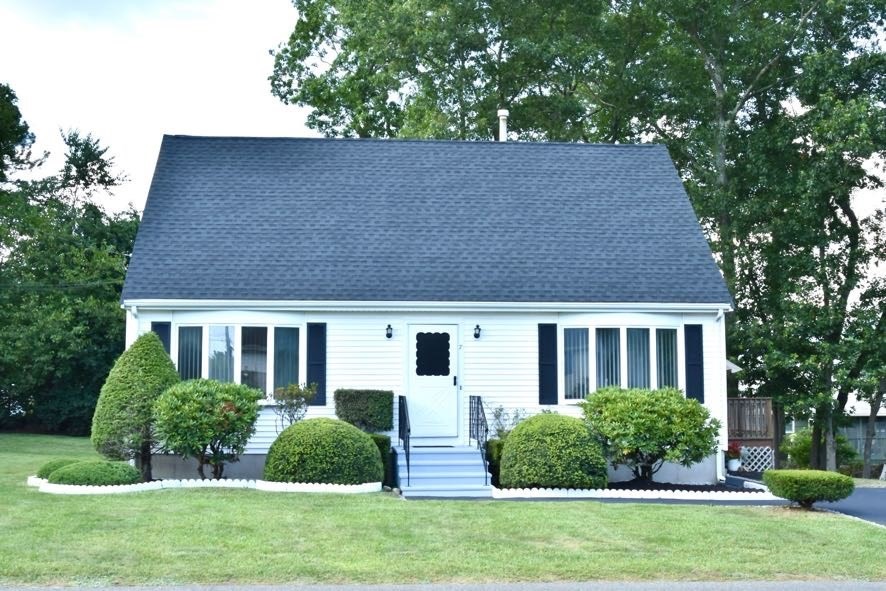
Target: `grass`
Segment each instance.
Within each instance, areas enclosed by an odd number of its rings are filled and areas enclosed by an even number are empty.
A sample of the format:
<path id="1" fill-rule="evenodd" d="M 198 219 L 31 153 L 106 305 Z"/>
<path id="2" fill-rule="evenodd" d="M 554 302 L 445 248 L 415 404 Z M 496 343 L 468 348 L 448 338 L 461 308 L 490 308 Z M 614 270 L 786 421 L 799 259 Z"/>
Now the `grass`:
<path id="1" fill-rule="evenodd" d="M 0 584 L 68 585 L 321 582 L 325 583 L 454 581 L 461 582 L 585 580 L 696 580 L 840 578 L 884 580 L 886 530 L 831 514 L 767 507 L 728 507 L 689 505 L 605 504 L 596 502 L 404 501 L 384 494 L 355 496 L 276 494 L 250 490 L 168 490 L 128 495 L 90 496 L 54 496 L 25 487 L 25 479 L 45 461 L 56 457 L 95 457 L 86 439 L 0 433 Z"/>

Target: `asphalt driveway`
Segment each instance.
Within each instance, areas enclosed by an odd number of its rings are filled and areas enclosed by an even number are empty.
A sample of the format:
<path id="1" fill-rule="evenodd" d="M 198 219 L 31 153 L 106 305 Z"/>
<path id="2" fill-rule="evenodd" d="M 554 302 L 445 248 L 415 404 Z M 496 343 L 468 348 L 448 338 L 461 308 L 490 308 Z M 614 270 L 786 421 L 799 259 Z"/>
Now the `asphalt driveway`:
<path id="1" fill-rule="evenodd" d="M 815 506 L 832 510 L 886 526 L 886 488 L 856 488 L 852 495 L 841 501 L 830 503 L 819 503 Z"/>

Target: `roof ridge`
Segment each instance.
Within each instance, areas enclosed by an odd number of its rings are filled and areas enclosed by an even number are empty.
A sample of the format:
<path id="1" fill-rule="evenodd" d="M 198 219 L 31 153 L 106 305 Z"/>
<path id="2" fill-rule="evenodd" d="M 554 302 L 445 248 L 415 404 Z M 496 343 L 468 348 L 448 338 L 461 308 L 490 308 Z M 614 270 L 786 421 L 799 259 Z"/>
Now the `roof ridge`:
<path id="1" fill-rule="evenodd" d="M 164 134 L 163 139 L 169 138 L 191 140 L 240 140 L 249 141 L 258 140 L 304 142 L 314 142 L 393 143 L 453 144 L 466 145 L 525 146 L 570 146 L 612 148 L 639 148 L 644 149 L 666 147 L 663 143 L 650 142 L 632 143 L 577 142 L 557 141 L 510 141 L 502 142 L 491 140 L 471 140 L 424 138 L 361 138 L 339 137 L 309 137 L 287 136 L 244 136 L 222 135 L 217 136 L 182 134 Z"/>

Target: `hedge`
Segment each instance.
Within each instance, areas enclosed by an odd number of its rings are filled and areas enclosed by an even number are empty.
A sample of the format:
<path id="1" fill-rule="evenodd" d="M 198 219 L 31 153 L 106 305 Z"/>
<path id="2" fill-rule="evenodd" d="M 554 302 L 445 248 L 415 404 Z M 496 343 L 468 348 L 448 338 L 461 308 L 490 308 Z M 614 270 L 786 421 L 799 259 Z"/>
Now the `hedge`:
<path id="1" fill-rule="evenodd" d="M 96 485 L 101 486 L 134 484 L 142 481 L 141 472 L 127 463 L 97 460 L 78 462 L 61 467 L 52 472 L 48 478 L 49 482 L 55 484 L 82 485 Z"/>
<path id="2" fill-rule="evenodd" d="M 607 484 L 607 466 L 600 445 L 592 436 L 585 423 L 577 418 L 550 413 L 543 413 L 521 421 L 511 432 L 505 441 L 501 457 L 500 480 L 504 488 L 561 488 L 588 489 L 605 488 Z"/>
<path id="3" fill-rule="evenodd" d="M 811 508 L 814 503 L 822 501 L 832 502 L 847 498 L 854 490 L 854 481 L 849 477 L 838 473 L 816 470 L 768 470 L 763 473 L 763 481 L 774 495 L 796 502 L 805 508 Z"/>
<path id="4" fill-rule="evenodd" d="M 504 439 L 493 438 L 488 440 L 486 446 L 486 459 L 488 466 L 488 471 L 490 475 L 491 486 L 500 487 L 500 473 L 501 457 L 504 445 Z"/>
<path id="5" fill-rule="evenodd" d="M 339 420 L 324 418 L 302 420 L 285 429 L 270 447 L 265 464 L 264 478 L 269 481 L 310 483 L 359 484 L 369 482 L 381 482 L 385 476 L 379 448 L 370 436 L 354 426 Z"/>
<path id="6" fill-rule="evenodd" d="M 72 459 L 54 459 L 43 464 L 38 470 L 36 474 L 37 478 L 47 479 L 55 470 L 68 465 L 80 462 L 84 460 Z"/>
<path id="7" fill-rule="evenodd" d="M 370 436 L 378 448 L 382 459 L 384 477 L 382 482 L 386 486 L 392 487 L 396 486 L 396 476 L 393 471 L 394 467 L 392 456 L 391 438 L 383 434 L 369 433 Z"/>
<path id="8" fill-rule="evenodd" d="M 366 432 L 376 432 L 389 431 L 393 429 L 393 400 L 394 396 L 393 391 L 375 390 L 339 389 L 334 392 L 335 408 L 336 416 L 341 420 L 351 424 Z"/>

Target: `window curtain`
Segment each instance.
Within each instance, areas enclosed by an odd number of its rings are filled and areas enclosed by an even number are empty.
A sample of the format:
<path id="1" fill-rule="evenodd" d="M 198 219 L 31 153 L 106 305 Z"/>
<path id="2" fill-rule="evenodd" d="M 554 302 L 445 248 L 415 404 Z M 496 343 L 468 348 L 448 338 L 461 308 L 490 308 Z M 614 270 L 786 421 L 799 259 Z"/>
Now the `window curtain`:
<path id="1" fill-rule="evenodd" d="M 299 384 L 298 368 L 299 364 L 299 328 L 283 327 L 276 327 L 274 334 L 274 388 L 281 388 L 291 384 Z"/>
<path id="2" fill-rule="evenodd" d="M 589 328 L 566 328 L 564 332 L 565 398 L 570 399 L 585 399 L 589 392 Z"/>
<path id="3" fill-rule="evenodd" d="M 202 327 L 179 327 L 178 352 L 178 370 L 182 380 L 196 379 L 202 377 Z"/>
<path id="4" fill-rule="evenodd" d="M 657 379 L 659 388 L 670 387 L 677 388 L 677 329 L 657 329 L 656 334 L 657 364 Z"/>
<path id="5" fill-rule="evenodd" d="M 596 343 L 597 349 L 596 353 L 597 369 L 597 388 L 620 385 L 620 333 L 618 328 L 597 328 L 596 333 Z"/>
<path id="6" fill-rule="evenodd" d="M 628 388 L 649 388 L 650 384 L 649 329 L 643 328 L 627 328 L 628 379 Z"/>

